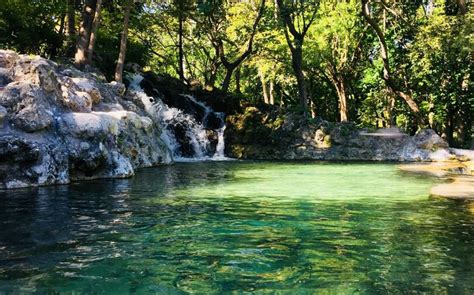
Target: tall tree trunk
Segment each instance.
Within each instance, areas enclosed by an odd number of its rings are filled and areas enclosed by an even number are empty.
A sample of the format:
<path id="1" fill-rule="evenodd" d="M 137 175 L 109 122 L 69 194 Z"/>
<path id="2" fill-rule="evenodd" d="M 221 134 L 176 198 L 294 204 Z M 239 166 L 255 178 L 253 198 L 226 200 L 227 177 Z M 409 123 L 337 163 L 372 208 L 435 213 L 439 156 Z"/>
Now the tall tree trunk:
<path id="1" fill-rule="evenodd" d="M 67 0 L 67 9 L 66 13 L 67 17 L 67 22 L 66 27 L 65 34 L 67 37 L 67 45 L 66 54 L 69 58 L 74 56 L 75 46 L 75 40 L 76 30 L 75 25 L 76 27 L 75 16 L 75 0 Z"/>
<path id="2" fill-rule="evenodd" d="M 457 0 L 458 2 L 458 15 L 463 15 L 467 14 L 468 10 L 468 9 L 467 5 L 466 0 Z"/>
<path id="3" fill-rule="evenodd" d="M 73 36 L 76 34 L 75 21 L 75 0 L 67 0 L 67 18 L 66 35 L 69 36 Z"/>
<path id="4" fill-rule="evenodd" d="M 446 121 L 446 141 L 448 142 L 449 146 L 452 146 L 453 145 L 453 141 L 454 135 L 453 137 L 454 131 L 454 111 L 452 106 L 450 105 L 449 104 L 448 109 Z"/>
<path id="5" fill-rule="evenodd" d="M 209 76 L 209 77 L 205 82 L 205 89 L 209 90 L 213 90 L 215 86 L 215 83 L 217 79 L 217 71 L 212 69 L 211 70 Z"/>
<path id="6" fill-rule="evenodd" d="M 338 98 L 338 104 L 340 119 L 341 122 L 348 122 L 348 108 L 347 99 L 348 93 L 347 88 L 346 81 L 342 75 L 338 73 L 335 65 L 328 67 L 327 70 L 328 74 L 326 75 L 335 88 Z"/>
<path id="7" fill-rule="evenodd" d="M 219 57 L 219 48 L 216 46 L 214 46 L 215 54 L 213 57 L 210 53 L 206 54 L 210 60 L 210 70 L 206 72 L 210 74 L 209 75 L 205 77 L 205 89 L 210 91 L 214 89 L 217 78 L 218 71 L 221 64 Z"/>
<path id="8" fill-rule="evenodd" d="M 60 35 L 65 35 L 65 26 L 67 15 L 67 13 L 63 13 L 61 17 L 59 29 L 58 30 Z"/>
<path id="9" fill-rule="evenodd" d="M 367 22 L 375 32 L 378 38 L 380 46 L 380 53 L 383 63 L 383 70 L 382 77 L 386 84 L 389 89 L 394 93 L 405 101 L 419 122 L 421 121 L 420 114 L 420 110 L 417 104 L 413 98 L 409 93 L 402 91 L 393 78 L 391 72 L 388 53 L 387 46 L 384 33 L 380 28 L 376 21 L 371 17 L 370 4 L 370 0 L 362 0 L 362 12 L 363 16 Z"/>
<path id="10" fill-rule="evenodd" d="M 227 92 L 230 86 L 230 83 L 232 79 L 233 71 L 235 70 L 236 66 L 232 65 L 227 65 L 226 68 L 226 74 L 224 78 L 224 80 L 222 84 L 222 90 L 225 92 Z"/>
<path id="11" fill-rule="evenodd" d="M 347 95 L 346 86 L 343 78 L 341 78 L 336 80 L 336 89 L 339 101 L 339 105 L 340 119 L 341 122 L 347 122 L 348 120 L 348 112 L 347 99 Z"/>
<path id="12" fill-rule="evenodd" d="M 238 67 L 235 72 L 235 79 L 236 87 L 235 91 L 240 94 L 241 92 L 241 67 Z"/>
<path id="13" fill-rule="evenodd" d="M 292 65 L 295 75 L 297 82 L 298 89 L 299 99 L 300 104 L 303 109 L 304 115 L 306 118 L 308 115 L 308 100 L 309 102 L 307 88 L 304 74 L 303 69 L 303 62 L 302 55 L 303 57 L 302 46 L 302 39 L 301 43 L 294 47 L 294 50 L 292 50 Z"/>
<path id="14" fill-rule="evenodd" d="M 208 90 L 213 90 L 215 86 L 215 83 L 217 79 L 217 75 L 220 64 L 217 56 L 213 59 L 211 63 L 211 67 L 209 71 L 208 70 L 209 76 L 206 75 L 205 80 L 205 89 Z"/>
<path id="15" fill-rule="evenodd" d="M 297 82 L 299 99 L 300 104 L 303 109 L 304 118 L 308 118 L 309 93 L 308 93 L 303 70 L 303 44 L 305 36 L 313 22 L 315 20 L 317 9 L 313 9 L 312 14 L 307 21 L 300 21 L 291 16 L 292 7 L 295 7 L 294 4 L 298 5 L 299 1 L 294 1 L 291 7 L 287 6 L 288 4 L 281 0 L 276 0 L 276 4 L 278 8 L 279 15 L 285 25 L 284 30 L 284 35 L 292 55 L 292 65 Z M 290 33 L 293 37 L 292 41 L 289 35 Z M 306 12 L 302 11 L 303 15 Z"/>
<path id="16" fill-rule="evenodd" d="M 90 64 L 92 63 L 93 56 L 95 44 L 97 36 L 97 33 L 100 22 L 102 0 L 97 0 L 94 18 L 92 25 L 92 27 L 89 44 L 88 49 L 88 56 L 87 63 Z"/>
<path id="17" fill-rule="evenodd" d="M 180 13 L 178 21 L 179 22 L 178 33 L 178 64 L 179 62 L 178 69 L 179 73 L 179 78 L 181 81 L 185 81 L 184 68 L 184 60 L 183 39 L 183 22 L 184 22 L 183 18 L 182 13 Z"/>
<path id="18" fill-rule="evenodd" d="M 263 72 L 259 69 L 258 73 L 259 75 L 262 86 L 263 97 L 264 101 L 265 104 L 269 104 L 269 95 L 267 89 L 267 85 Z"/>
<path id="19" fill-rule="evenodd" d="M 94 13 L 96 4 L 96 0 L 86 0 L 84 5 L 84 9 L 79 33 L 79 37 L 77 43 L 75 58 L 75 66 L 82 70 L 87 62 L 87 51 L 89 44 Z"/>
<path id="20" fill-rule="evenodd" d="M 126 4 L 124 15 L 124 21 L 122 35 L 120 45 L 120 49 L 119 56 L 115 72 L 115 81 L 122 83 L 123 77 L 123 69 L 125 60 L 127 44 L 128 32 L 128 28 L 129 24 L 130 14 L 133 2 L 130 0 Z"/>
<path id="21" fill-rule="evenodd" d="M 271 105 L 274 105 L 275 104 L 274 93 L 274 84 L 273 80 L 270 80 L 269 85 L 269 101 Z"/>

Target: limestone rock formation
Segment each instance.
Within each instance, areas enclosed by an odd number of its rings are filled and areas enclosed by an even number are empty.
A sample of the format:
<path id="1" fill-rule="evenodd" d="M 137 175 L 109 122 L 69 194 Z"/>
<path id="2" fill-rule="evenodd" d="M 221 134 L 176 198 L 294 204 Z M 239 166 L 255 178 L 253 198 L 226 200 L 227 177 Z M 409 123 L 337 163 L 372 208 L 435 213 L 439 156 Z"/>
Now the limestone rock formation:
<path id="1" fill-rule="evenodd" d="M 249 107 L 241 114 L 232 115 L 227 118 L 226 141 L 226 152 L 229 156 L 244 159 L 301 159 L 324 160 L 353 160 L 376 161 L 435 161 L 446 160 L 457 157 L 449 148 L 447 143 L 432 130 L 421 130 L 414 136 L 409 136 L 395 128 L 383 129 L 372 132 L 361 130 L 351 123 L 333 123 L 318 119 L 304 123 L 299 117 L 276 110 L 268 112 L 262 112 L 254 107 Z"/>
<path id="2" fill-rule="evenodd" d="M 133 92 L 126 92 L 124 84 L 106 83 L 101 77 L 91 73 L 85 73 L 70 67 L 64 66 L 42 58 L 23 55 L 10 51 L 0 50 L 0 189 L 52 184 L 63 184 L 75 180 L 111 177 L 126 177 L 134 174 L 135 168 L 148 167 L 172 161 L 169 150 L 160 138 L 161 131 L 160 126 L 145 110 L 141 101 Z"/>

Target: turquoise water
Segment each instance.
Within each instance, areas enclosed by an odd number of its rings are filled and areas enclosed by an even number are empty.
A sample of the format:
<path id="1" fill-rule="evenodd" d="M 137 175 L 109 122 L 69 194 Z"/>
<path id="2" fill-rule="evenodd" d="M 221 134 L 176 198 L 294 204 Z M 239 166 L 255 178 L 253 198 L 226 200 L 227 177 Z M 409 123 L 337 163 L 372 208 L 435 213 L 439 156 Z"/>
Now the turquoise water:
<path id="1" fill-rule="evenodd" d="M 395 164 L 328 163 L 212 162 L 177 164 L 171 166 L 142 170 L 133 179 L 92 181 L 78 184 L 5 192 L 0 192 L 0 293 L 25 293 L 176 294 L 197 293 L 343 294 L 430 293 L 474 294 L 474 217 L 466 203 L 428 198 L 428 192 L 436 179 L 400 173 Z"/>

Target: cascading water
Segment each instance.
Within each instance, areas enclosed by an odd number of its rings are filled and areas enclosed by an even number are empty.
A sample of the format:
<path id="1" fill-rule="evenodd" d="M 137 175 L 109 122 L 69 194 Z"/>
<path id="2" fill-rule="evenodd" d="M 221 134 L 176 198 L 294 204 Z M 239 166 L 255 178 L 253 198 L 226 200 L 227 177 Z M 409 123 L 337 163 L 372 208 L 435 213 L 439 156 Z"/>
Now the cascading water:
<path id="1" fill-rule="evenodd" d="M 186 113 L 179 109 L 171 107 L 164 103 L 161 99 L 148 96 L 140 85 L 144 78 L 140 74 L 136 74 L 130 77 L 130 89 L 133 90 L 143 103 L 147 112 L 158 122 L 162 125 L 163 129 L 161 136 L 162 140 L 166 143 L 172 154 L 175 161 L 191 161 L 214 160 L 226 160 L 224 153 L 225 144 L 224 139 L 224 134 L 225 126 L 224 121 L 225 113 L 213 112 L 212 108 L 197 100 L 193 96 L 186 94 L 181 95 L 203 109 L 204 113 L 202 118 L 202 122 L 198 122 L 192 115 Z M 206 128 L 210 117 L 216 118 L 221 121 L 218 122 L 219 128 L 215 129 Z M 214 132 L 217 139 L 217 143 L 214 150 L 209 138 Z"/>
<path id="2" fill-rule="evenodd" d="M 216 153 L 215 151 L 214 158 L 217 159 L 226 159 L 224 152 L 225 148 L 224 132 L 225 132 L 226 127 L 225 123 L 221 128 L 217 130 L 218 138 L 218 142 L 216 148 Z M 222 121 L 224 122 L 225 113 L 221 113 L 220 112 Z"/>

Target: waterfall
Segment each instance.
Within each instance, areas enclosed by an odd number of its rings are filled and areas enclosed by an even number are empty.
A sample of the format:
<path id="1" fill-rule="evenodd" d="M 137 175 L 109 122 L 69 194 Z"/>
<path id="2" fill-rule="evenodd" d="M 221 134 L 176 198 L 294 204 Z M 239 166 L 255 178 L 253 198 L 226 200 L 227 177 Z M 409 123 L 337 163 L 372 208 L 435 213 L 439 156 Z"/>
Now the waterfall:
<path id="1" fill-rule="evenodd" d="M 214 158 L 217 159 L 226 159 L 224 151 L 225 149 L 225 145 L 224 134 L 226 127 L 225 123 L 222 127 L 217 130 L 218 138 L 218 142 L 216 147 L 216 151 L 214 155 Z M 223 114 L 225 113 L 220 113 L 221 115 L 221 119 L 224 120 L 225 115 Z"/>
<path id="2" fill-rule="evenodd" d="M 146 110 L 152 117 L 157 122 L 162 126 L 162 131 L 161 138 L 166 144 L 170 150 L 175 161 L 193 161 L 216 160 L 227 160 L 224 154 L 224 135 L 225 125 L 224 121 L 225 113 L 214 112 L 210 107 L 199 101 L 191 95 L 185 94 L 181 95 L 203 109 L 204 111 L 202 122 L 198 122 L 192 115 L 188 114 L 177 108 L 171 107 L 166 104 L 159 98 L 148 96 L 139 84 L 143 81 L 143 76 L 136 74 L 129 77 L 130 83 L 130 87 L 141 100 Z M 217 118 L 219 121 L 220 128 L 216 129 L 206 128 L 210 117 Z M 210 140 L 213 134 L 217 139 L 217 143 L 214 150 Z"/>

